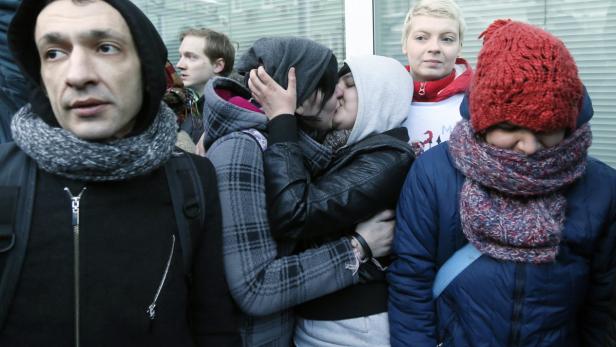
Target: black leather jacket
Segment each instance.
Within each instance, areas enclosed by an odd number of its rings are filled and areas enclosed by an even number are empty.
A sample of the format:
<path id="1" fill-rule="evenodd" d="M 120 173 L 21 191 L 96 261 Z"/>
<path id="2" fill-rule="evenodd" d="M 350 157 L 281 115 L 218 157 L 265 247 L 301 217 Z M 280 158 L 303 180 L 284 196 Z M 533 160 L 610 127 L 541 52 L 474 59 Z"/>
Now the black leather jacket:
<path id="1" fill-rule="evenodd" d="M 382 210 L 395 207 L 401 187 L 414 159 L 411 148 L 408 144 L 408 134 L 406 128 L 397 128 L 384 133 L 371 136 L 351 146 L 338 151 L 327 166 L 317 176 L 313 176 L 305 164 L 296 135 L 297 131 L 295 117 L 289 115 L 277 122 L 275 118 L 269 125 L 269 144 L 264 154 L 266 187 L 271 228 L 274 238 L 301 241 L 322 241 L 324 235 L 328 239 L 339 236 L 357 224 L 371 217 Z M 273 129 L 279 126 L 285 129 Z"/>

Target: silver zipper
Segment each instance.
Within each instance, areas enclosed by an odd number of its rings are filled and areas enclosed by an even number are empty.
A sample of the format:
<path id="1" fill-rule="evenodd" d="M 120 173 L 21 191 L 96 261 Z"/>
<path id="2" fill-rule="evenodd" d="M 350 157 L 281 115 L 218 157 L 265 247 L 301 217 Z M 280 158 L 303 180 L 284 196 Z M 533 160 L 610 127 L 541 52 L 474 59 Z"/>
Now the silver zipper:
<path id="1" fill-rule="evenodd" d="M 425 95 L 426 82 L 421 82 L 420 84 L 420 88 L 418 92 L 418 95 L 422 96 Z"/>
<path id="2" fill-rule="evenodd" d="M 79 270 L 79 232 L 80 234 L 79 225 L 79 218 L 80 200 L 86 188 L 84 186 L 77 196 L 73 196 L 69 188 L 65 186 L 64 190 L 66 191 L 71 202 L 73 236 L 74 256 L 74 300 L 75 304 L 74 311 L 75 333 L 75 346 L 80 347 L 80 301 Z"/>
<path id="3" fill-rule="evenodd" d="M 172 235 L 172 241 L 170 253 L 167 262 L 166 267 L 164 271 L 162 279 L 155 294 L 153 301 L 148 307 L 146 311 L 148 317 L 151 321 L 155 319 L 156 315 L 156 309 L 157 301 L 164 285 L 166 281 L 166 278 L 168 274 L 172 260 L 176 240 L 175 235 Z"/>

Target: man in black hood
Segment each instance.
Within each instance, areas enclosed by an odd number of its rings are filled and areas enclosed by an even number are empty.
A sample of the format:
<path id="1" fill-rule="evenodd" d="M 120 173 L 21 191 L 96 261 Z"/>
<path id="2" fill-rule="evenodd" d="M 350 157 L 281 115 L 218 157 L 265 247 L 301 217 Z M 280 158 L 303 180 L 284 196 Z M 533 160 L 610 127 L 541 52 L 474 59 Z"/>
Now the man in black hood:
<path id="1" fill-rule="evenodd" d="M 0 229 L 0 346 L 111 346 L 191 346 L 195 345 L 230 346 L 239 344 L 235 306 L 229 294 L 222 263 L 221 214 L 214 169 L 207 159 L 190 156 L 175 149 L 176 131 L 175 114 L 161 102 L 165 87 L 164 67 L 167 56 L 166 48 L 151 22 L 132 2 L 125 0 L 23 0 L 9 29 L 8 40 L 16 60 L 33 86 L 30 102 L 14 115 L 11 126 L 15 142 L 0 146 L 0 207 L 12 206 L 10 196 L 18 196 L 14 214 L 9 207 L 0 214 L 0 223 L 9 219 L 8 230 Z M 15 181 L 10 172 L 30 171 L 18 187 L 6 183 Z M 24 157 L 23 165 L 14 164 L 20 156 Z M 188 191 L 185 181 L 195 182 Z"/>

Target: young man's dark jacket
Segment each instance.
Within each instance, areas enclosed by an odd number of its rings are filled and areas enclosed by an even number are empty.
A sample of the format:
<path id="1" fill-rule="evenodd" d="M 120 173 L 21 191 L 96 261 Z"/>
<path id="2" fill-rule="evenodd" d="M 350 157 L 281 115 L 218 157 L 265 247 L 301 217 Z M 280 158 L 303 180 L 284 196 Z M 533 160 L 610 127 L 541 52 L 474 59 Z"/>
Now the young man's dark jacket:
<path id="1" fill-rule="evenodd" d="M 396 128 L 381 134 L 372 135 L 350 146 L 342 148 L 330 158 L 326 158 L 326 151 L 318 152 L 310 158 L 312 165 L 306 165 L 298 141 L 297 119 L 292 115 L 280 115 L 268 123 L 269 134 L 268 147 L 264 154 L 264 165 L 268 198 L 268 211 L 275 239 L 296 242 L 299 250 L 352 234 L 356 225 L 382 210 L 394 208 L 404 179 L 414 158 L 408 142 L 408 134 L 406 128 Z M 296 312 L 304 318 L 319 320 L 338 320 L 378 314 L 387 310 L 387 286 L 384 275 L 370 262 L 362 266 L 359 276 L 365 279 L 361 283 L 308 302 L 297 307 Z"/>
<path id="2" fill-rule="evenodd" d="M 373 135 L 351 146 L 343 148 L 327 159 L 314 160 L 317 156 L 327 157 L 324 152 L 315 152 L 312 159 L 315 164 L 307 166 L 302 157 L 302 150 L 298 143 L 298 134 L 296 117 L 292 115 L 283 115 L 273 119 L 268 125 L 269 132 L 268 147 L 264 155 L 266 180 L 270 221 L 272 225 L 272 233 L 276 239 L 309 240 L 334 234 L 334 238 L 346 233 L 350 228 L 372 216 L 374 212 L 394 207 L 402 184 L 414 157 L 407 143 L 408 135 L 404 135 L 405 128 L 393 129 L 385 133 Z"/>
<path id="3" fill-rule="evenodd" d="M 71 203 L 64 189 L 68 188 L 74 195 L 86 187 L 80 203 L 79 228 L 80 343 L 85 346 L 235 346 L 240 344 L 236 316 L 236 309 L 228 291 L 222 261 L 221 214 L 214 168 L 207 159 L 191 156 L 203 188 L 205 215 L 204 231 L 193 239 L 193 252 L 189 278 L 183 263 L 182 250 L 178 241 L 178 231 L 166 173 L 162 165 L 149 172 L 131 178 L 103 181 L 75 179 L 37 168 L 35 180 L 35 192 L 25 258 L 21 267 L 20 276 L 4 325 L 0 327 L 0 346 L 72 346 L 75 341 L 74 251 Z M 144 101 L 135 128 L 129 136 L 137 136 L 151 126 L 158 114 L 171 111 L 161 106 L 165 83 L 163 68 L 167 52 L 153 25 L 135 5 L 126 0 L 104 0 L 123 15 L 131 31 L 141 60 L 144 87 Z M 39 82 L 40 65 L 33 41 L 34 22 L 45 4 L 39 0 L 24 0 L 8 32 L 11 48 L 26 77 Z M 58 125 L 41 88 L 31 100 L 32 111 L 52 127 Z M 156 301 L 155 315 L 148 314 L 147 309 Z M 0 254 L 0 272 L 8 255 Z"/>

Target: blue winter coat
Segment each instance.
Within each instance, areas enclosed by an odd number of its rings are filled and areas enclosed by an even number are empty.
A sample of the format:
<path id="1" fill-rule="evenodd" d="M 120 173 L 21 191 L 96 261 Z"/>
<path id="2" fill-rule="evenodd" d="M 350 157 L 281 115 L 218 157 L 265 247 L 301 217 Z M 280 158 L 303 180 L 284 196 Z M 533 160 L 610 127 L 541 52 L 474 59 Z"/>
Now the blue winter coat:
<path id="1" fill-rule="evenodd" d="M 436 300 L 432 299 L 433 280 L 438 269 L 453 253 L 467 242 L 462 232 L 459 213 L 459 193 L 465 178 L 453 165 L 448 149 L 448 143 L 443 143 L 422 155 L 412 167 L 404 185 L 399 202 L 393 251 L 397 258 L 387 271 L 390 285 L 389 311 L 392 346 L 461 346 L 602 346 L 608 314 L 608 304 L 612 294 L 615 265 L 616 234 L 607 232 L 616 222 L 616 171 L 597 160 L 590 158 L 585 174 L 566 189 L 567 207 L 563 236 L 555 263 L 539 265 L 502 261 L 483 255 L 458 276 Z"/>

